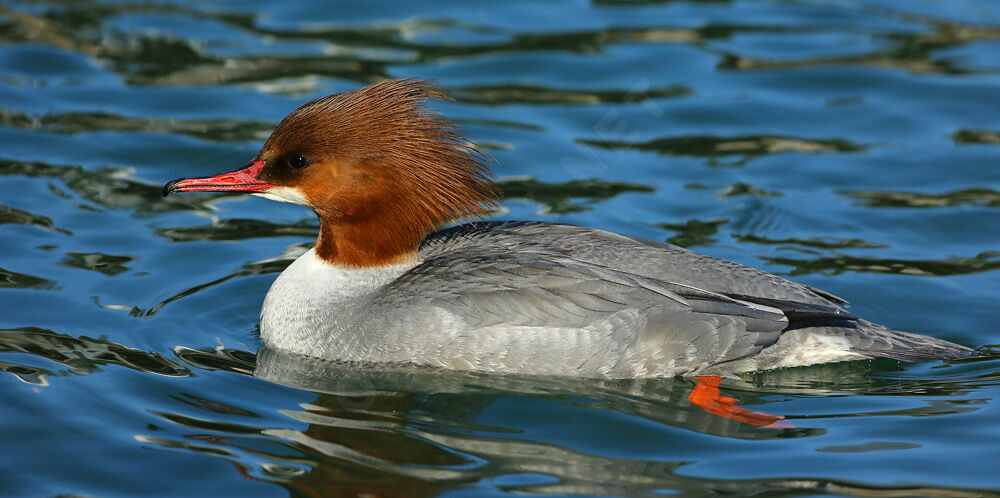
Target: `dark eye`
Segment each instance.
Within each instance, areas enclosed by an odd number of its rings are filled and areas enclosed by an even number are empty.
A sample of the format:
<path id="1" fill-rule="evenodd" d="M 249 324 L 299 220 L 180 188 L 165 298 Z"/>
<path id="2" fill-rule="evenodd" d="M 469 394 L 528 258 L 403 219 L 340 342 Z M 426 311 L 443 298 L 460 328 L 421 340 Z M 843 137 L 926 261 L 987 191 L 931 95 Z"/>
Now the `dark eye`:
<path id="1" fill-rule="evenodd" d="M 303 169 L 308 166 L 307 160 L 303 155 L 299 154 L 292 154 L 287 157 L 287 162 L 290 167 L 298 170 Z"/>

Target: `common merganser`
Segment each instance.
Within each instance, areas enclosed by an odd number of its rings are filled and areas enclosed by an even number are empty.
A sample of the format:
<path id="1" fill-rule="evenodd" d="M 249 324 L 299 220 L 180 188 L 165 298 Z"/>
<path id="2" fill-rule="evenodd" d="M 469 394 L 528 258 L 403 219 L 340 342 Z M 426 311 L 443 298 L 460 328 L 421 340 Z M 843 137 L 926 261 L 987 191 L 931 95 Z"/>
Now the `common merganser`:
<path id="1" fill-rule="evenodd" d="M 669 244 L 570 225 L 525 221 L 478 222 L 432 232 L 439 224 L 485 216 L 497 195 L 485 157 L 458 132 L 455 125 L 424 105 L 427 98 L 447 98 L 425 80 L 397 79 L 309 101 L 284 118 L 245 168 L 210 177 L 179 179 L 165 184 L 164 194 L 192 191 L 240 192 L 310 207 L 320 218 L 320 233 L 314 246 L 279 274 L 264 299 L 260 321 L 261 340 L 268 347 L 330 360 L 420 365 L 487 372 L 617 378 L 725 375 L 758 370 L 880 357 L 911 361 L 961 358 L 972 354 L 969 348 L 935 338 L 887 329 L 843 310 L 846 301 L 827 292 L 742 265 L 698 254 Z"/>

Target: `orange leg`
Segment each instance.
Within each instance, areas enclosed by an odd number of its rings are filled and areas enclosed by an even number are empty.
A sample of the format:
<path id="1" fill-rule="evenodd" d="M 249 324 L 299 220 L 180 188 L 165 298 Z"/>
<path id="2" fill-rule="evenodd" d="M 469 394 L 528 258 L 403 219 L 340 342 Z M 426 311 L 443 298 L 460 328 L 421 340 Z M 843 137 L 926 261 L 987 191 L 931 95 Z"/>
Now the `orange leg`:
<path id="1" fill-rule="evenodd" d="M 688 397 L 689 402 L 709 412 L 723 417 L 758 426 L 767 426 L 779 428 L 792 427 L 786 422 L 781 422 L 785 417 L 751 410 L 737 406 L 738 399 L 720 396 L 719 385 L 722 377 L 716 376 L 700 376 L 696 385 Z"/>

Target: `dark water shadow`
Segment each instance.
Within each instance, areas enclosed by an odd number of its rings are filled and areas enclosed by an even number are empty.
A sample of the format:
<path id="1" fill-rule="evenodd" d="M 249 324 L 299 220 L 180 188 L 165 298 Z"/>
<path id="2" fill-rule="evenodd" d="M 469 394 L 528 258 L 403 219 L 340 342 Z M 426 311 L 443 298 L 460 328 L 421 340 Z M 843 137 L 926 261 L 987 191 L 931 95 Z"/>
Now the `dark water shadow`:
<path id="1" fill-rule="evenodd" d="M 848 198 L 855 199 L 857 204 L 865 207 L 886 208 L 923 208 L 948 207 L 962 205 L 970 205 L 982 207 L 1000 207 L 1000 193 L 990 188 L 972 188 L 937 194 L 911 192 L 859 190 L 838 191 L 838 193 Z"/>
<path id="2" fill-rule="evenodd" d="M 113 365 L 124 367 L 143 372 L 174 377 L 185 377 L 190 375 L 190 370 L 183 365 L 168 359 L 158 353 L 144 351 L 103 339 L 84 336 L 74 336 L 36 327 L 23 327 L 11 329 L 0 330 L 0 355 L 14 354 L 13 359 L 5 355 L 5 359 L 16 360 L 17 353 L 47 360 L 60 366 L 43 367 L 28 363 L 9 361 L 0 362 L 0 371 L 9 373 L 25 382 L 41 386 L 48 385 L 47 378 L 71 375 L 85 375 L 100 372 L 102 367 Z"/>
<path id="3" fill-rule="evenodd" d="M 890 247 L 888 245 L 871 242 L 861 239 L 855 238 L 813 237 L 806 239 L 793 237 L 789 238 L 772 238 L 750 234 L 732 234 L 733 238 L 741 242 L 743 242 L 766 245 L 794 246 L 821 249 L 878 249 Z"/>
<path id="4" fill-rule="evenodd" d="M 1000 132 L 996 131 L 984 130 L 960 129 L 952 137 L 956 145 L 985 144 L 1000 144 Z"/>
<path id="5" fill-rule="evenodd" d="M 715 236 L 718 232 L 720 228 L 731 221 L 728 219 L 716 219 L 703 221 L 696 219 L 689 219 L 682 223 L 661 223 L 654 225 L 659 228 L 676 232 L 677 234 L 667 239 L 667 242 L 683 247 L 706 246 L 710 246 L 716 242 Z"/>
<path id="6" fill-rule="evenodd" d="M 7 288 L 34 289 L 48 290 L 57 288 L 59 284 L 55 281 L 32 275 L 17 272 L 0 268 L 0 289 Z"/>
<path id="7" fill-rule="evenodd" d="M 837 138 L 831 139 L 808 139 L 790 136 L 764 135 L 750 135 L 730 137 L 724 137 L 705 135 L 689 135 L 691 136 L 668 137 L 641 142 L 633 142 L 613 140 L 575 139 L 579 143 L 608 150 L 621 150 L 625 149 L 655 152 L 660 155 L 706 157 L 710 166 L 743 166 L 753 159 L 767 155 L 787 152 L 810 153 L 835 153 L 864 152 L 868 147 Z"/>
<path id="8" fill-rule="evenodd" d="M 634 183 L 620 182 L 598 179 L 574 180 L 563 182 L 548 183 L 539 181 L 533 178 L 509 178 L 496 181 L 505 199 L 524 199 L 543 204 L 545 212 L 561 214 L 591 210 L 593 204 L 611 199 L 619 195 L 632 192 L 651 193 L 655 191 L 652 187 Z M 574 199 L 584 199 L 584 202 L 575 202 Z"/>
<path id="9" fill-rule="evenodd" d="M 777 191 L 770 191 L 758 188 L 746 183 L 739 182 L 727 186 L 717 193 L 716 198 L 727 198 L 744 196 L 767 197 L 780 197 L 785 194 Z M 711 187 L 695 184 L 687 184 L 684 188 L 697 189 L 707 189 Z"/>
<path id="10" fill-rule="evenodd" d="M 123 255 L 113 255 L 96 252 L 91 253 L 70 251 L 66 253 L 66 257 L 59 262 L 66 266 L 94 271 L 101 273 L 107 276 L 115 276 L 130 270 L 130 268 L 125 264 L 137 259 L 133 256 Z"/>
<path id="11" fill-rule="evenodd" d="M 787 275 L 794 276 L 818 273 L 826 275 L 838 275 L 847 271 L 867 273 L 900 274 L 923 276 L 948 276 L 981 273 L 1000 269 L 1000 251 L 987 251 L 971 257 L 955 257 L 938 260 L 913 260 L 893 258 L 862 257 L 847 255 L 822 256 L 810 259 L 801 259 L 782 257 L 770 257 L 764 256 L 760 258 L 769 263 L 793 267 Z"/>
<path id="12" fill-rule="evenodd" d="M 51 218 L 44 216 L 13 208 L 0 204 L 0 224 L 16 224 L 32 226 L 59 233 L 66 235 L 72 235 L 72 232 L 55 226 Z"/>
<path id="13" fill-rule="evenodd" d="M 630 103 L 652 98 L 665 98 L 686 96 L 692 93 L 690 89 L 680 85 L 644 89 L 642 92 L 624 89 L 600 90 L 592 90 L 553 88 L 538 85 L 508 84 L 499 86 L 459 87 L 448 92 L 450 96 L 461 102 L 492 105 L 521 104 L 540 104 L 587 105 L 613 103 L 617 104 Z"/>

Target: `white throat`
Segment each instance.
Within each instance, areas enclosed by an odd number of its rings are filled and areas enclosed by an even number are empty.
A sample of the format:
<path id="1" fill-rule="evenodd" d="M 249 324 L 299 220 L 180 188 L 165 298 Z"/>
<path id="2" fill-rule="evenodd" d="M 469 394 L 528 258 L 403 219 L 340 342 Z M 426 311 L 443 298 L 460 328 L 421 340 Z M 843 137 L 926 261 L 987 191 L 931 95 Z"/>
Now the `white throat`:
<path id="1" fill-rule="evenodd" d="M 358 267 L 337 265 L 325 262 L 316 255 L 314 249 L 310 249 L 285 269 L 274 282 L 266 295 L 261 312 L 261 337 L 264 343 L 270 347 L 293 351 L 312 356 L 327 357 L 322 350 L 329 342 L 330 335 L 350 334 L 349 328 L 359 314 L 363 312 L 366 303 L 373 293 L 419 263 L 419 259 L 397 264 L 374 267 Z"/>
<path id="2" fill-rule="evenodd" d="M 264 191 L 253 193 L 251 195 L 260 197 L 279 202 L 284 202 L 302 205 L 307 207 L 311 206 L 305 195 L 301 190 L 291 187 L 279 186 L 275 186 Z"/>

